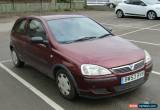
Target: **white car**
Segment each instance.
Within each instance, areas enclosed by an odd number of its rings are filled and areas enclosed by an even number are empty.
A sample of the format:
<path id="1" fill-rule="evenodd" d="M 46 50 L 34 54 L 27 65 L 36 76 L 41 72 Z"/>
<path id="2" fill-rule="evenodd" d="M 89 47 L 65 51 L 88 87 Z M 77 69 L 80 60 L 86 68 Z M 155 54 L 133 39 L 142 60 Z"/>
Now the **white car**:
<path id="1" fill-rule="evenodd" d="M 115 8 L 115 12 L 118 18 L 121 18 L 125 16 L 135 16 L 146 17 L 151 20 L 156 19 L 158 17 L 160 17 L 160 0 L 123 0 L 123 2 L 118 4 L 119 5 Z"/>

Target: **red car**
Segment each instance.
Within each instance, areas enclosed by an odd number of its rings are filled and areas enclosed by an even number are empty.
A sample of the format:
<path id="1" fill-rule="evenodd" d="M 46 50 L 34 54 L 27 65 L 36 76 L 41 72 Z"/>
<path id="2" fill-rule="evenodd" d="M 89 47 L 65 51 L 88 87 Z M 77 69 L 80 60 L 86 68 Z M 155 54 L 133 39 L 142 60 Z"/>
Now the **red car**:
<path id="1" fill-rule="evenodd" d="M 152 69 L 152 61 L 151 57 L 148 52 L 144 50 L 139 48 L 130 42 L 122 38 L 113 35 L 110 30 L 104 27 L 90 18 L 80 15 L 53 15 L 49 16 L 31 16 L 19 18 L 16 22 L 11 32 L 11 39 L 10 46 L 11 54 L 13 62 L 16 67 L 21 67 L 25 64 L 29 64 L 43 73 L 56 80 L 57 86 L 62 96 L 68 99 L 74 99 L 77 95 L 82 96 L 97 98 L 101 97 L 112 96 L 118 95 L 135 89 L 147 81 L 149 75 Z"/>

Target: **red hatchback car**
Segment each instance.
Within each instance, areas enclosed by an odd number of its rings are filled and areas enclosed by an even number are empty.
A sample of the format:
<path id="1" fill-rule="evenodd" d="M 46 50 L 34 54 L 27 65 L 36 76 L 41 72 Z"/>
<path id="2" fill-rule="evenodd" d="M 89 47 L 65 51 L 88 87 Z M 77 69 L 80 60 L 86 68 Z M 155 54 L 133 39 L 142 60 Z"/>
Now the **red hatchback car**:
<path id="1" fill-rule="evenodd" d="M 68 99 L 74 99 L 77 95 L 91 97 L 95 98 L 118 95 L 135 89 L 141 85 L 147 80 L 150 73 L 152 69 L 152 62 L 151 57 L 148 52 L 139 48 L 130 42 L 122 38 L 113 35 L 109 30 L 93 20 L 81 15 L 53 15 L 49 16 L 31 16 L 19 18 L 16 22 L 11 32 L 11 36 L 10 47 L 13 64 L 17 67 L 21 67 L 25 64 L 29 64 L 43 73 L 56 80 L 57 86 L 62 96 Z"/>

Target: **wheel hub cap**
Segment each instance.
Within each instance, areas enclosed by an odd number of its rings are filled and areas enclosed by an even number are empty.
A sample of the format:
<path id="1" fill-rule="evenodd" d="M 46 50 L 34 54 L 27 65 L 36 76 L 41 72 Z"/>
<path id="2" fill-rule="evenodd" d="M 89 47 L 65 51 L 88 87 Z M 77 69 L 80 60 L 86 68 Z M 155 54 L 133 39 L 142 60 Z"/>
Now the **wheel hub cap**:
<path id="1" fill-rule="evenodd" d="M 16 54 L 15 51 L 12 51 L 11 54 L 12 60 L 14 64 L 17 64 L 18 63 L 18 59 Z"/>
<path id="2" fill-rule="evenodd" d="M 113 4 L 110 4 L 110 8 L 113 8 Z"/>
<path id="3" fill-rule="evenodd" d="M 59 74 L 58 77 L 57 81 L 58 79 L 58 86 L 60 90 L 63 95 L 69 95 L 70 94 L 71 86 L 69 80 L 65 74 Z"/>
<path id="4" fill-rule="evenodd" d="M 155 19 L 155 13 L 153 12 L 149 12 L 148 17 L 150 19 Z"/>
<path id="5" fill-rule="evenodd" d="M 122 15 L 121 11 L 118 11 L 117 13 L 118 17 L 122 17 Z"/>

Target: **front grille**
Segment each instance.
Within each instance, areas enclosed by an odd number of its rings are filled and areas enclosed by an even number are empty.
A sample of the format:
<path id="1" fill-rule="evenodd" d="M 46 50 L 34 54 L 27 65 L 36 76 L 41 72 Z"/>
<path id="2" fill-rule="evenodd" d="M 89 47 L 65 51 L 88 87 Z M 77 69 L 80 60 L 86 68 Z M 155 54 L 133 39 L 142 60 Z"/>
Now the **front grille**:
<path id="1" fill-rule="evenodd" d="M 142 61 L 138 61 L 138 62 L 127 65 L 114 68 L 111 69 L 112 72 L 117 73 L 125 73 L 135 71 L 144 67 L 144 60 L 140 60 Z"/>

